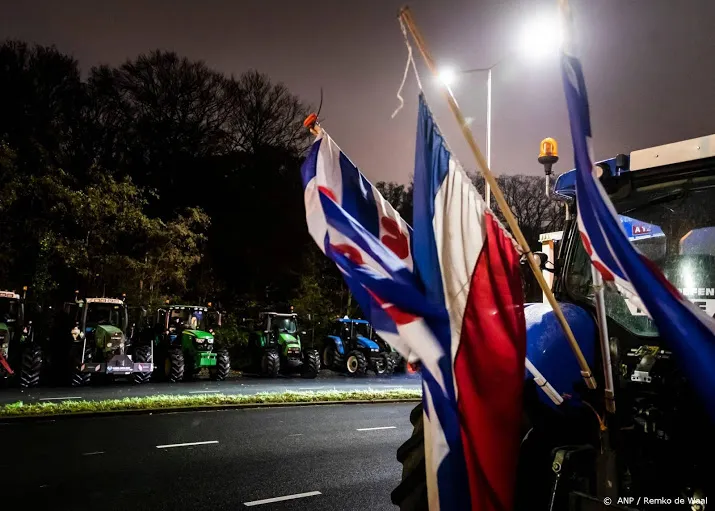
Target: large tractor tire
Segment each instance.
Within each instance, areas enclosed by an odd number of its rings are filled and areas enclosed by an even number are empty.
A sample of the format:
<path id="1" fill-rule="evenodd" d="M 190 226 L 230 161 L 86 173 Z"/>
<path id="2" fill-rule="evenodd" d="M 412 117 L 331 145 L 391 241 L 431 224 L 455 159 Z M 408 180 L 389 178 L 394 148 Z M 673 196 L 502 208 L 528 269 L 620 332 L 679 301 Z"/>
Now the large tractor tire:
<path id="1" fill-rule="evenodd" d="M 185 371 L 185 362 L 183 352 L 179 349 L 171 349 L 167 354 L 164 364 L 164 375 L 167 380 L 172 383 L 176 383 L 183 380 Z"/>
<path id="2" fill-rule="evenodd" d="M 261 360 L 261 375 L 265 377 L 269 377 L 274 378 L 278 376 L 280 369 L 280 357 L 277 351 L 273 350 L 266 350 L 263 354 Z"/>
<path id="3" fill-rule="evenodd" d="M 334 371 L 341 372 L 344 370 L 344 359 L 343 355 L 338 352 L 334 343 L 330 343 L 325 345 L 323 349 L 322 364 L 322 368 L 329 369 Z"/>
<path id="4" fill-rule="evenodd" d="M 395 368 L 395 360 L 393 356 L 389 353 L 381 353 L 378 360 L 374 362 L 373 369 L 377 376 L 383 377 L 387 377 L 391 376 L 394 372 Z"/>
<path id="5" fill-rule="evenodd" d="M 87 373 L 81 372 L 82 358 L 81 354 L 82 352 L 82 346 L 80 342 L 76 344 L 73 344 L 70 350 L 70 380 L 71 386 L 76 387 L 84 386 L 89 384 L 91 380 L 91 373 Z M 84 357 L 84 362 L 91 361 L 92 357 L 92 350 L 86 347 Z"/>
<path id="6" fill-rule="evenodd" d="M 43 358 L 41 349 L 38 345 L 33 343 L 28 346 L 23 350 L 22 355 L 20 373 L 20 386 L 23 388 L 31 388 L 39 385 L 43 362 Z"/>
<path id="7" fill-rule="evenodd" d="M 424 442 L 423 406 L 421 402 L 411 411 L 410 420 L 413 426 L 412 436 L 398 448 L 397 459 L 403 466 L 401 483 L 391 492 L 391 499 L 393 504 L 399 507 L 400 511 L 428 511 L 428 502 Z"/>
<path id="8" fill-rule="evenodd" d="M 229 374 L 230 370 L 230 358 L 229 354 L 227 350 L 218 350 L 217 353 L 217 361 L 216 366 L 209 369 L 210 379 L 217 381 L 222 381 L 226 379 Z"/>
<path id="9" fill-rule="evenodd" d="M 349 376 L 362 376 L 366 375 L 368 368 L 368 364 L 367 360 L 365 356 L 362 352 L 356 350 L 348 353 L 345 364 L 345 367 Z"/>
<path id="10" fill-rule="evenodd" d="M 316 378 L 320 370 L 320 356 L 317 350 L 311 349 L 304 351 L 304 358 L 303 363 L 301 367 L 301 376 L 304 378 Z"/>
<path id="11" fill-rule="evenodd" d="M 395 352 L 394 357 L 394 363 L 395 367 L 394 372 L 397 373 L 407 373 L 407 359 Z"/>
<path id="12" fill-rule="evenodd" d="M 134 363 L 153 363 L 151 346 L 140 346 L 135 349 L 133 360 Z M 153 371 L 147 371 L 149 372 L 134 373 L 132 377 L 134 384 L 144 384 L 149 382 Z"/>

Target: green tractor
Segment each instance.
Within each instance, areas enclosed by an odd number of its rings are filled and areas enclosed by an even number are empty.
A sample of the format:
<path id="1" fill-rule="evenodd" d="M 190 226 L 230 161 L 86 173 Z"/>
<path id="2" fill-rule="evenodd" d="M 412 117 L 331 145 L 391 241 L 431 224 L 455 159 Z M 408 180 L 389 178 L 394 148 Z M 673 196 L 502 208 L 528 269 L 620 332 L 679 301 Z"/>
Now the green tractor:
<path id="1" fill-rule="evenodd" d="M 127 307 L 123 298 L 92 297 L 83 299 L 76 298 L 74 303 L 68 302 L 64 304 L 62 316 L 55 322 L 53 341 L 48 354 L 55 373 L 68 367 L 71 386 L 80 386 L 88 384 L 93 376 L 118 377 L 130 377 L 136 383 L 145 383 L 149 381 L 153 368 L 153 347 L 149 345 L 133 345 L 128 336 L 128 322 Z"/>
<path id="2" fill-rule="evenodd" d="M 314 378 L 318 375 L 320 368 L 320 359 L 319 352 L 314 349 L 303 349 L 300 335 L 306 336 L 306 332 L 298 332 L 297 314 L 293 313 L 264 312 L 259 314 L 259 319 L 262 329 L 252 331 L 249 336 L 249 353 L 252 365 L 264 377 L 277 377 L 279 372 L 287 374 L 299 371 L 302 377 L 309 378 Z"/>
<path id="3" fill-rule="evenodd" d="M 215 315 L 217 327 L 221 325 L 221 314 L 215 311 L 209 311 L 209 307 L 196 305 L 170 305 L 157 311 L 155 343 L 157 355 L 157 369 L 159 378 L 173 383 L 190 380 L 204 368 L 207 367 L 211 380 L 224 381 L 230 372 L 230 359 L 228 351 L 223 349 L 215 349 L 214 342 L 215 338 L 213 330 L 209 325 Z"/>
<path id="4" fill-rule="evenodd" d="M 30 383 L 38 383 L 41 364 L 41 356 L 33 358 L 31 347 L 33 338 L 32 321 L 25 321 L 25 292 L 22 296 L 12 291 L 0 291 L 0 378 L 7 379 L 16 374 L 12 367 L 21 367 L 20 378 L 22 386 L 27 387 Z M 26 369 L 30 369 L 32 374 L 28 375 Z M 36 378 L 31 377 L 36 373 Z M 26 286 L 23 290 L 27 290 Z"/>

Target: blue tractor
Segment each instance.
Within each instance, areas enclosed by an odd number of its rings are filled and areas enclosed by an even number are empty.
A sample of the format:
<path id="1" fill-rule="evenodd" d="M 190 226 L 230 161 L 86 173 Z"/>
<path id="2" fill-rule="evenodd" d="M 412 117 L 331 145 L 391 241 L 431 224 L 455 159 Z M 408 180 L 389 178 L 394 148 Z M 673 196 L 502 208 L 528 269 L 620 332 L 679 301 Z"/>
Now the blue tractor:
<path id="1" fill-rule="evenodd" d="M 591 262 L 581 241 L 576 220 L 575 171 L 558 175 L 552 190 L 547 180 L 546 194 L 564 205 L 564 229 L 553 238 L 553 259 L 541 252 L 542 268 L 551 278 L 553 291 L 597 380 L 597 390 L 588 390 L 553 311 L 546 302 L 526 305 L 527 357 L 543 378 L 535 378 L 530 370 L 525 375 L 522 434 L 515 500 L 515 510 L 544 511 L 672 509 L 677 504 L 686 509 L 704 511 L 715 495 L 712 465 L 715 454 L 714 424 L 689 383 L 700 377 L 674 354 L 673 345 L 661 337 L 648 313 L 613 288 L 594 287 Z M 601 182 L 614 205 L 628 239 L 659 268 L 680 292 L 712 317 L 715 310 L 715 135 L 637 151 L 598 163 Z M 402 510 L 427 510 L 421 404 L 412 412 L 413 435 L 398 451 L 398 459 L 403 465 L 402 483 L 393 491 L 392 500 Z M 554 144 L 539 157 L 548 177 L 557 158 Z M 555 390 L 549 398 L 546 382 Z"/>
<path id="2" fill-rule="evenodd" d="M 365 376 L 368 370 L 374 371 L 378 376 L 389 376 L 395 371 L 396 358 L 388 344 L 378 338 L 369 322 L 362 319 L 352 319 L 346 316 L 336 320 L 332 334 L 326 337 L 321 350 L 323 367 L 348 374 L 350 376 Z"/>

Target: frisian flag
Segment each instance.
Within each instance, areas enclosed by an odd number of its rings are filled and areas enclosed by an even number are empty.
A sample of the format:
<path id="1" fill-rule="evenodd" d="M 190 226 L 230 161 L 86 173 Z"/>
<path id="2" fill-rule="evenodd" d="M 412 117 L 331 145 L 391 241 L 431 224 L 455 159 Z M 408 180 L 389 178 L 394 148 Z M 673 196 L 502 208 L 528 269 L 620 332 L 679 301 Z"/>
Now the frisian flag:
<path id="1" fill-rule="evenodd" d="M 577 220 L 582 242 L 594 266 L 606 281 L 614 284 L 622 294 L 648 313 L 682 365 L 692 377 L 690 381 L 703 401 L 711 417 L 715 420 L 715 350 L 715 321 L 681 294 L 665 277 L 658 267 L 635 248 L 629 241 L 616 212 L 598 178 L 597 169 L 593 164 L 591 140 L 592 135 L 585 81 L 580 60 L 575 56 L 568 38 L 561 55 L 562 78 L 566 97 L 576 165 Z M 564 14 L 567 37 L 571 36 L 571 19 L 566 7 Z"/>
<path id="2" fill-rule="evenodd" d="M 458 350 L 459 337 L 453 339 L 450 317 L 445 304 L 428 300 L 425 287 L 414 271 L 415 234 L 350 161 L 329 136 L 322 129 L 311 148 L 302 168 L 302 174 L 307 222 L 311 235 L 323 252 L 335 262 L 364 314 L 380 336 L 392 344 L 402 355 L 421 360 L 423 382 L 423 407 L 425 411 L 425 449 L 427 484 L 431 510 L 508 509 L 496 506 L 489 507 L 476 505 L 480 499 L 499 501 L 502 491 L 498 480 L 490 480 L 495 473 L 485 467 L 491 461 L 500 465 L 506 454 L 495 443 L 492 450 L 487 446 L 476 452 L 469 435 L 481 438 L 494 432 L 494 424 L 486 417 L 478 417 L 477 409 L 487 416 L 473 386 L 481 378 L 495 374 L 485 357 L 480 359 L 471 349 Z M 478 406 L 470 415 L 469 430 L 465 431 L 460 424 L 464 407 Z M 481 478 L 480 487 L 490 486 L 483 495 L 474 498 L 471 494 L 475 477 Z M 519 383 L 523 377 L 524 349 L 516 357 L 520 362 Z M 466 373 L 470 376 L 462 388 L 455 378 Z M 477 330 L 482 321 L 475 316 L 464 321 L 473 321 Z M 477 255 L 481 242 L 468 247 Z M 514 400 L 508 393 L 501 393 L 506 403 Z M 508 298 L 492 296 L 491 299 L 509 302 Z M 501 279 L 498 269 L 494 275 L 483 277 Z M 455 357 L 462 356 L 455 372 Z M 509 358 L 509 349 L 505 347 L 503 356 Z M 483 259 L 493 254 L 484 250 Z M 488 412 L 500 415 L 501 409 Z M 457 398 L 459 393 L 462 406 L 461 411 Z M 473 463 L 471 472 L 466 466 Z M 470 363 L 468 356 L 476 357 Z"/>
<path id="3" fill-rule="evenodd" d="M 469 177 L 448 149 L 424 98 L 420 94 L 414 180 L 413 259 L 416 272 L 423 284 L 428 302 L 449 312 L 450 332 L 438 332 L 437 340 L 448 357 L 441 369 L 453 387 L 452 395 L 434 394 L 429 386 L 425 388 L 426 400 L 431 406 L 425 408 L 425 422 L 436 436 L 449 427 L 435 411 L 435 403 L 456 398 L 464 465 L 468 490 L 469 510 L 509 510 L 513 508 L 513 494 L 518 454 L 526 348 L 526 337 L 520 255 L 515 241 L 489 209 Z M 442 510 L 459 509 L 444 492 L 447 473 L 442 470 L 444 461 L 459 444 L 447 442 L 436 443 L 427 459 L 428 487 L 431 503 L 437 499 Z M 430 483 L 429 476 L 436 473 L 436 480 Z"/>

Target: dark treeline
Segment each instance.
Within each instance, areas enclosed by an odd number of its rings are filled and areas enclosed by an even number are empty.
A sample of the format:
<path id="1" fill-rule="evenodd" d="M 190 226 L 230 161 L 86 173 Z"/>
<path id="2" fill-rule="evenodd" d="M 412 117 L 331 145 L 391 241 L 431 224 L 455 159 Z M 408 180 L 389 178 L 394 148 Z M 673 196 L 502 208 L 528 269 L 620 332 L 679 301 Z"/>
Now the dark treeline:
<path id="1" fill-rule="evenodd" d="M 36 301 L 69 300 L 75 288 L 89 294 L 127 295 L 130 302 L 155 305 L 166 299 L 219 302 L 225 308 L 272 307 L 291 302 L 297 311 L 331 315 L 357 312 L 336 269 L 315 247 L 306 229 L 299 168 L 311 137 L 301 124 L 310 109 L 282 85 L 253 70 L 231 78 L 171 52 L 154 51 L 115 67 L 94 67 L 83 80 L 77 61 L 52 47 L 33 46 L 9 40 L 0 47 L 0 288 L 16 289 L 29 284 Z M 547 204 L 538 178 L 519 176 L 501 178 L 528 238 L 535 243 L 539 233 L 555 228 L 555 209 Z M 377 183 L 386 197 L 410 223 L 412 214 L 412 186 Z"/>

